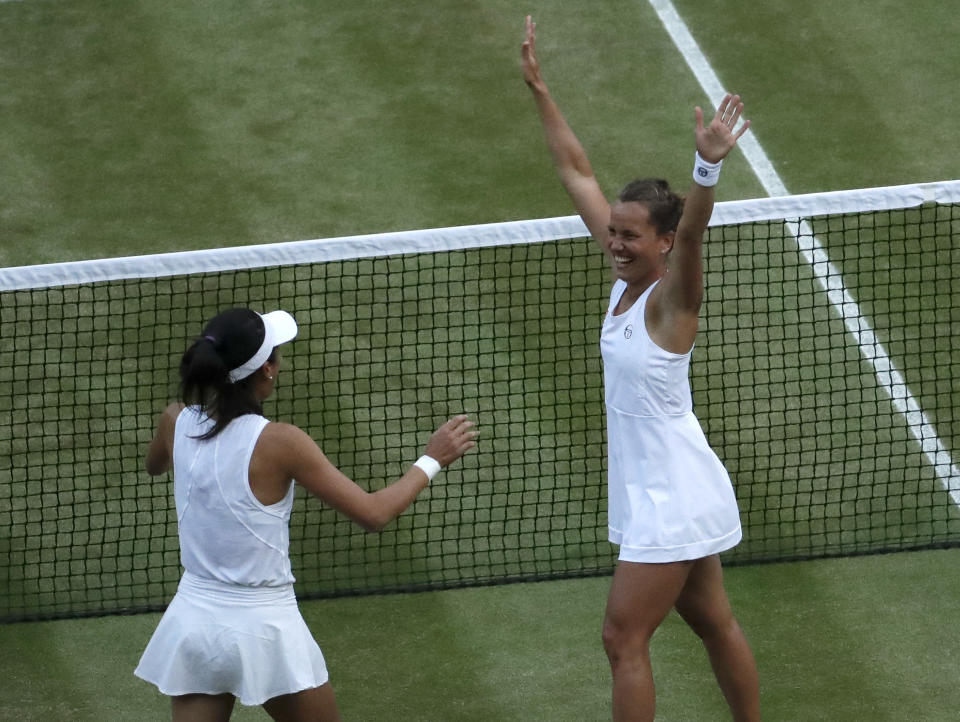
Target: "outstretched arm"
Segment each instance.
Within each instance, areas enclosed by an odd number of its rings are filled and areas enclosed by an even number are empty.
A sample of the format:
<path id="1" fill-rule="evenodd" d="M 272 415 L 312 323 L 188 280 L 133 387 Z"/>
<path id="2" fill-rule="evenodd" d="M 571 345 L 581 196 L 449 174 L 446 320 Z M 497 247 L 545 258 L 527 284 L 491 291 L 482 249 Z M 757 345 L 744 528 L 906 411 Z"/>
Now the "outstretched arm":
<path id="1" fill-rule="evenodd" d="M 554 101 L 541 75 L 535 48 L 535 24 L 528 15 L 526 21 L 526 38 L 522 46 L 522 67 L 525 81 L 533 94 L 555 168 L 562 183 L 593 238 L 599 242 L 606 237 L 609 221 L 610 207 L 596 179 L 584 150 Z"/>
<path id="2" fill-rule="evenodd" d="M 745 120 L 739 130 L 735 129 L 744 108 L 739 95 L 726 94 L 709 125 L 705 126 L 703 112 L 700 107 L 695 108 L 696 127 L 695 136 L 698 156 L 694 173 L 694 182 L 685 201 L 682 215 L 679 221 L 665 276 L 651 299 L 654 303 L 652 323 L 659 331 L 657 340 L 666 348 L 682 353 L 692 347 L 697 327 L 697 318 L 703 295 L 702 241 L 714 207 L 714 188 L 721 163 L 750 126 L 750 120 Z"/>
<path id="3" fill-rule="evenodd" d="M 269 424 L 263 432 L 271 458 L 266 460 L 284 470 L 286 480 L 293 478 L 309 492 L 359 524 L 368 531 L 378 531 L 408 508 L 423 489 L 427 487 L 431 477 L 419 466 L 413 465 L 397 480 L 385 487 L 373 492 L 367 492 L 341 472 L 323 453 L 314 441 L 299 428 L 286 424 Z M 452 418 L 436 430 L 425 447 L 424 454 L 432 458 L 443 468 L 451 464 L 476 445 L 477 433 L 474 429 L 474 423 L 463 414 Z"/>

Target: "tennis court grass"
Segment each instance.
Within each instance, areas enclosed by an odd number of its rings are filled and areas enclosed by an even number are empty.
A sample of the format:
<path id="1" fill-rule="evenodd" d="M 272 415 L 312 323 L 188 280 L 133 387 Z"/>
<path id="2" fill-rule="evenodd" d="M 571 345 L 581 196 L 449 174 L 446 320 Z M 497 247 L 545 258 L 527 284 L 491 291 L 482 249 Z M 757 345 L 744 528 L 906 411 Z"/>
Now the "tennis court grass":
<path id="1" fill-rule="evenodd" d="M 345 719 L 549 722 L 609 719 L 609 673 L 598 635 L 609 578 L 596 578 L 400 595 L 376 596 L 302 603 L 303 612 L 326 656 Z M 951 651 L 960 647 L 956 625 L 941 623 L 952 618 L 960 589 L 955 569 L 960 551 L 949 550 L 730 568 L 726 571 L 727 589 L 759 663 L 764 719 L 808 722 L 814 720 L 954 720 L 960 696 L 949 670 Z M 145 721 L 169 719 L 169 701 L 131 673 L 160 615 L 150 614 L 0 626 L 0 670 L 5 680 L 0 701 L 0 719 L 14 721 L 136 719 Z M 658 720 L 723 719 L 726 713 L 701 647 L 679 619 L 671 615 L 654 638 L 652 651 L 658 690 Z M 236 720 L 266 720 L 262 709 L 237 707 Z"/>
<path id="2" fill-rule="evenodd" d="M 228 3 L 50 2 L 0 2 L 0 62 L 6 87 L 0 106 L 0 147 L 6 182 L 0 217 L 0 263 L 8 265 L 564 214 L 572 209 L 554 180 L 516 61 L 522 13 L 532 12 L 541 25 L 540 48 L 552 86 L 589 150 L 607 191 L 639 173 L 663 174 L 684 186 L 690 142 L 689 107 L 705 101 L 645 4 L 538 2 L 520 10 L 504 0 L 470 4 L 299 3 L 238 9 Z M 842 0 L 797 9 L 796 3 L 676 2 L 724 82 L 746 94 L 755 131 L 794 193 L 939 179 L 955 175 L 951 130 L 958 48 L 949 8 L 939 1 L 860 3 Z M 329 658 L 344 710 L 356 719 L 606 719 L 609 681 L 597 638 L 606 580 L 597 579 L 424 594 L 312 602 L 306 613 Z M 886 408 L 884 399 L 861 393 L 856 378 L 870 375 L 823 307 L 802 320 L 758 288 L 711 306 L 695 364 L 744 379 L 744 414 L 723 418 L 734 397 L 721 397 L 706 422 L 712 442 L 737 451 L 736 474 L 768 478 L 764 489 L 794 496 L 805 512 L 781 519 L 788 548 L 794 530 L 820 529 L 825 543 L 873 540 L 896 530 L 885 514 L 913 495 L 950 511 L 896 420 L 858 422 L 855 412 Z M 952 720 L 960 703 L 949 675 L 950 650 L 960 647 L 953 625 L 955 551 L 731 569 L 731 592 L 760 661 L 767 719 Z M 176 562 L 167 483 L 148 483 L 136 464 L 106 458 L 121 446 L 133 460 L 169 387 L 163 376 L 179 351 L 179 336 L 158 341 L 166 354 L 142 380 L 150 396 L 131 398 L 116 381 L 133 372 L 116 358 L 79 358 L 80 368 L 101 375 L 86 383 L 52 382 L 46 368 L 79 360 L 31 356 L 35 377 L 16 376 L 4 355 L 0 377 L 22 401 L 0 423 L 42 423 L 40 438 L 0 448 L 0 456 L 51 451 L 59 431 L 81 431 L 98 453 L 75 452 L 41 470 L 51 478 L 36 494 L 16 472 L 0 510 L 30 535 L 11 539 L 0 533 L 0 557 L 22 565 L 21 591 L 47 603 L 131 605 L 136 595 L 166 600 Z M 157 617 L 143 616 L 2 626 L 0 719 L 168 719 L 167 701 L 129 675 Z M 903 247 L 896 239 L 870 253 L 828 239 L 829 251 L 949 448 L 958 449 L 956 322 L 941 273 L 957 250 Z M 662 720 L 714 719 L 723 713 L 701 653 L 673 617 L 655 640 Z M 483 488 L 465 474 L 436 492 L 424 516 L 516 536 L 522 522 L 448 510 Z M 401 530 L 377 543 L 345 533 L 339 557 L 390 578 Z M 803 403 L 781 409 L 769 398 L 771 385 L 786 380 L 786 366 L 745 357 L 738 345 L 760 347 L 805 368 L 789 377 Z M 348 383 L 379 400 L 418 384 L 417 373 L 386 379 L 387 359 Z M 739 158 L 724 171 L 723 198 L 754 197 L 761 191 Z M 349 418 L 325 409 L 314 428 L 355 425 L 357 438 L 400 422 Z M 784 337 L 762 337 L 743 311 L 787 319 Z M 813 431 L 806 445 L 788 447 L 771 412 Z M 530 560 L 472 548 L 495 571 L 519 570 Z M 862 440 L 863 457 L 836 456 L 838 425 Z M 135 410 L 136 422 L 109 428 L 96 417 L 117 404 Z M 756 503 L 744 508 L 744 521 L 761 524 L 776 515 L 746 482 Z M 44 499 L 61 501 L 88 523 L 36 511 Z M 363 476 L 366 448 L 345 443 L 341 458 Z M 66 585 L 41 585 L 33 575 L 41 568 L 67 573 Z M 68 534 L 81 546 L 66 560 L 48 550 Z M 712 355 L 720 329 L 749 336 Z M 871 488 L 852 499 L 845 482 L 853 475 L 871 478 Z M 503 482 L 487 496 L 516 506 L 518 493 Z M 831 388 L 825 375 L 835 363 L 848 370 L 843 388 Z M 901 532 L 953 523 L 950 517 L 918 518 Z M 438 557 L 407 571 L 442 575 L 446 562 Z M 57 395 L 69 411 L 41 412 L 37 401 Z M 754 260 L 755 274 L 776 289 L 783 280 Z M 851 507 L 865 523 L 846 528 L 835 513 Z M 801 455 L 813 462 L 818 479 L 804 478 L 796 464 Z M 320 558 L 312 525 L 298 542 Z M 807 293 L 813 287 L 796 272 L 784 282 Z M 706 407 L 712 382 L 697 387 L 698 411 Z M 600 500 L 577 499 L 589 523 Z M 417 410 L 439 421 L 442 399 Z M 310 406 L 296 404 L 269 412 L 305 415 Z M 319 526 L 334 523 L 312 504 L 309 513 Z M 239 710 L 237 719 L 265 719 L 260 711 Z M 552 472 L 567 462 L 536 458 Z M 324 342 L 311 340 L 310 356 L 324 353 Z M 766 460 L 755 449 L 759 442 L 775 452 Z M 571 377 L 588 368 L 571 360 Z"/>

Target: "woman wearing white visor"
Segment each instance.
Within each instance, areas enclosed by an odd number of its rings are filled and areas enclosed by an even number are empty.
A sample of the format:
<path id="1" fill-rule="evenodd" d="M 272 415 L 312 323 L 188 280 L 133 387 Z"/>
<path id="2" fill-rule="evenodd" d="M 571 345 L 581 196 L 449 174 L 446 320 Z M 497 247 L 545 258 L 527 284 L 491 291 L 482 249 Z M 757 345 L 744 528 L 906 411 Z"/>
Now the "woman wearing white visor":
<path id="1" fill-rule="evenodd" d="M 437 473 L 475 445 L 473 422 L 463 415 L 452 418 L 432 434 L 422 455 L 401 478 L 379 491 L 368 493 L 339 471 L 305 432 L 290 424 L 271 422 L 262 416 L 262 402 L 272 393 L 281 362 L 278 346 L 296 337 L 297 323 L 285 310 L 263 314 L 241 308 L 225 311 L 210 321 L 180 361 L 182 403 L 171 403 L 161 415 L 146 455 L 146 470 L 153 476 L 172 470 L 184 577 L 134 672 L 172 698 L 173 720 L 229 720 L 236 698 L 246 705 L 261 705 L 276 720 L 339 720 L 339 715 L 323 657 L 297 608 L 289 554 L 289 520 L 294 494 L 293 481 L 369 531 L 378 530 L 402 513 Z"/>

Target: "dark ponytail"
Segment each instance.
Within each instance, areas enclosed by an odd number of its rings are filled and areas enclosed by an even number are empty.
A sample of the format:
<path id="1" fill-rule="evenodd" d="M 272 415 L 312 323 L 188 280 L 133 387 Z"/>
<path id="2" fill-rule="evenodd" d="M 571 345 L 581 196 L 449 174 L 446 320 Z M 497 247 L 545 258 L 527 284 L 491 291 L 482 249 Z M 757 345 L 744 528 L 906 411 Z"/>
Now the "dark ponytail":
<path id="1" fill-rule="evenodd" d="M 204 330 L 204 335 L 197 339 L 185 352 L 180 362 L 180 397 L 185 404 L 198 406 L 215 421 L 215 426 L 198 438 L 206 440 L 215 437 L 235 418 L 248 414 L 262 414 L 262 405 L 253 394 L 256 372 L 236 382 L 230 382 L 229 372 L 251 357 L 264 339 L 263 325 L 255 313 L 246 309 L 234 309 L 216 316 Z M 271 351 L 268 361 L 276 360 L 275 351 Z"/>

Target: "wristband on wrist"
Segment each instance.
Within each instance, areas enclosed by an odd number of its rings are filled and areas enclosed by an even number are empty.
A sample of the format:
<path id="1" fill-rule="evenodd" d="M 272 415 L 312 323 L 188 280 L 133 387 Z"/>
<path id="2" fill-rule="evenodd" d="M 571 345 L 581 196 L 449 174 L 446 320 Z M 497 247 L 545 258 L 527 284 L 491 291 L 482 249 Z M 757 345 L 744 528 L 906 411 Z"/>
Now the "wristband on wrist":
<path id="1" fill-rule="evenodd" d="M 693 180 L 699 185 L 706 187 L 713 187 L 718 181 L 723 160 L 714 163 L 710 163 L 704 160 L 697 151 L 695 154 L 695 164 L 693 172 Z"/>
<path id="2" fill-rule="evenodd" d="M 427 455 L 423 455 L 414 462 L 414 466 L 420 468 L 427 476 L 428 480 L 432 480 L 441 470 L 442 468 L 439 462 L 435 459 Z"/>

